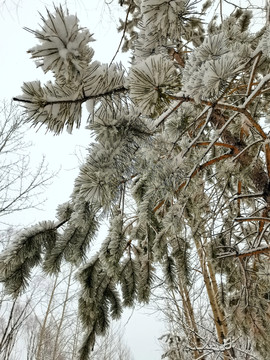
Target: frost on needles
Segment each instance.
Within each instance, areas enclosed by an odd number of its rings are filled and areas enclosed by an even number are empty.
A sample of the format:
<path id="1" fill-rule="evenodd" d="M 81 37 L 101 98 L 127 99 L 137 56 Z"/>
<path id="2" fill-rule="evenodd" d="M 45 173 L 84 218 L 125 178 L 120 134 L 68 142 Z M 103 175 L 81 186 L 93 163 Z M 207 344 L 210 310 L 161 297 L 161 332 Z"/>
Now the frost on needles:
<path id="1" fill-rule="evenodd" d="M 120 2 L 127 11 L 126 21 L 121 20 L 120 29 L 123 33 L 123 48 L 130 51 L 131 60 L 128 72 L 119 64 L 103 64 L 94 59 L 93 35 L 79 24 L 78 19 L 60 6 L 43 16 L 40 30 L 29 30 L 40 42 L 28 52 L 44 72 L 52 72 L 55 81 L 44 84 L 38 81 L 22 84 L 23 94 L 14 99 L 24 107 L 27 120 L 34 126 L 43 126 L 56 134 L 81 126 L 82 107 L 84 102 L 91 113 L 85 131 L 90 131 L 95 139 L 74 183 L 74 189 L 68 202 L 58 207 L 56 221 L 41 223 L 21 232 L 3 253 L 0 260 L 1 279 L 8 293 L 17 296 L 25 290 L 33 267 L 40 266 L 49 274 L 58 273 L 65 262 L 70 262 L 77 267 L 76 278 L 81 285 L 79 312 L 85 333 L 79 359 L 87 359 L 97 336 L 105 333 L 112 319 L 120 318 L 123 307 L 149 302 L 154 287 L 162 288 L 165 292 L 178 290 L 183 316 L 176 322 L 181 336 L 180 350 L 189 358 L 212 359 L 266 358 L 269 351 L 270 280 L 269 275 L 270 148 L 266 118 L 269 110 L 269 27 L 262 23 L 260 29 L 252 27 L 253 11 L 232 4 L 230 12 L 220 18 L 217 13 L 206 26 L 205 13 L 216 7 L 216 1 L 125 0 Z M 92 250 L 100 225 L 105 218 L 110 219 L 109 232 L 97 252 Z M 164 282 L 158 282 L 160 271 L 164 274 Z M 175 352 L 169 348 L 166 356 Z M 199 284 L 202 298 L 198 296 Z"/>

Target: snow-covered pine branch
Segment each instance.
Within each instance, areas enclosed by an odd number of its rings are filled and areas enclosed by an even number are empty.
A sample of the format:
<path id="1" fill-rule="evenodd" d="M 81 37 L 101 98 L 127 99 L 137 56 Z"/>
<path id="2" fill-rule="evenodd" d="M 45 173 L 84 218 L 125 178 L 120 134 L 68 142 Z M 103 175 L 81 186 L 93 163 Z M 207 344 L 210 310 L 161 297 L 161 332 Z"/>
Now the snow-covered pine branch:
<path id="1" fill-rule="evenodd" d="M 1 259 L 2 279 L 9 291 L 15 293 L 26 285 L 32 267 L 41 264 L 48 273 L 58 272 L 62 262 L 71 262 L 79 268 L 77 278 L 81 285 L 79 310 L 85 333 L 79 359 L 86 360 L 94 344 L 96 335 L 103 334 L 109 326 L 110 318 L 116 319 L 121 315 L 122 307 L 150 301 L 158 270 L 162 269 L 167 291 L 178 291 L 183 310 L 177 305 L 179 314 L 177 327 L 188 343 L 185 347 L 190 358 L 213 359 L 217 348 L 222 359 L 238 359 L 246 352 L 264 360 L 270 350 L 265 334 L 269 334 L 269 262 L 264 249 L 268 247 L 270 196 L 270 151 L 266 116 L 270 111 L 268 31 L 263 25 L 257 33 L 251 28 L 252 12 L 234 5 L 227 17 L 213 18 L 208 27 L 204 23 L 205 9 L 211 7 L 211 2 L 155 0 L 123 1 L 129 13 L 120 27 L 125 33 L 125 48 L 131 49 L 132 59 L 127 73 L 117 64 L 108 65 L 93 61 L 92 34 L 78 25 L 78 19 L 59 7 L 42 19 L 42 30 L 32 32 L 42 43 L 29 51 L 45 72 L 52 71 L 55 81 L 44 85 L 37 81 L 23 85 L 23 96 L 15 98 L 24 106 L 31 124 L 44 126 L 58 134 L 66 127 L 70 130 L 81 123 L 81 105 L 86 101 L 92 117 L 85 131 L 91 131 L 95 139 L 75 181 L 71 200 L 58 209 L 58 219 L 62 228 L 38 226 L 22 233 L 11 248 L 6 250 Z M 87 248 L 94 242 L 101 222 L 106 215 L 110 220 L 109 233 L 95 255 Z M 243 257 L 226 257 L 227 249 L 237 249 Z M 27 242 L 35 244 L 27 254 Z M 53 233 L 57 238 L 50 242 Z M 226 251 L 223 257 L 219 249 Z"/>

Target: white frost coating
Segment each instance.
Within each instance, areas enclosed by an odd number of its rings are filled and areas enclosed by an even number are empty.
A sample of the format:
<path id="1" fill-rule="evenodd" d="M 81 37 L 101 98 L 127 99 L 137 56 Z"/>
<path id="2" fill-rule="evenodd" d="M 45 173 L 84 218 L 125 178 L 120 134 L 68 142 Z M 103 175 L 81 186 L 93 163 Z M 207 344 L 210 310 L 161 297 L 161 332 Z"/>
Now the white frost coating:
<path id="1" fill-rule="evenodd" d="M 93 62 L 88 68 L 86 76 L 84 78 L 84 91 L 87 96 L 94 96 L 100 94 L 104 94 L 112 90 L 116 90 L 123 87 L 124 77 L 124 70 L 119 66 L 113 65 L 109 67 L 107 64 L 101 64 L 98 62 Z"/>
<path id="2" fill-rule="evenodd" d="M 256 56 L 261 50 L 262 52 L 265 56 L 269 58 L 270 56 L 270 29 L 268 26 L 268 28 L 263 35 L 252 55 L 252 56 Z"/>
<path id="3" fill-rule="evenodd" d="M 61 58 L 62 57 L 64 59 L 66 59 L 68 54 L 68 50 L 65 48 L 63 48 L 59 50 L 59 54 Z"/>
<path id="4" fill-rule="evenodd" d="M 162 55 L 154 55 L 137 64 L 132 67 L 129 75 L 130 97 L 139 107 L 142 112 L 143 113 L 148 115 L 155 112 L 156 107 L 164 107 L 160 94 L 165 90 L 167 86 L 170 87 L 174 85 L 177 80 L 177 74 L 173 62 L 164 58 Z"/>
<path id="5" fill-rule="evenodd" d="M 59 113 L 61 105 L 59 104 L 53 104 L 51 108 L 51 113 L 52 117 L 57 118 L 59 115 Z"/>
<path id="6" fill-rule="evenodd" d="M 186 94 L 194 99 L 197 104 L 203 99 L 216 99 L 234 76 L 240 71 L 241 67 L 239 64 L 244 61 L 238 56 L 236 49 L 230 49 L 223 34 L 220 34 L 207 37 L 201 45 L 196 49 L 190 57 L 186 64 L 183 74 L 183 87 L 182 89 Z M 243 51 L 240 46 L 239 51 Z"/>
<path id="7" fill-rule="evenodd" d="M 267 82 L 270 80 L 270 74 L 267 74 L 260 82 L 250 95 L 246 100 L 243 105 L 239 106 L 242 108 L 245 108 L 247 104 L 251 101 L 257 92 L 260 91 L 260 90 L 265 84 Z"/>
<path id="8" fill-rule="evenodd" d="M 39 44 L 28 51 L 32 54 L 32 58 L 38 58 L 39 64 L 42 67 L 44 72 L 51 70 L 60 75 L 62 74 L 68 80 L 73 81 L 84 68 L 88 65 L 92 58 L 94 53 L 92 48 L 88 47 L 88 43 L 94 40 L 88 30 L 80 28 L 77 17 L 68 15 L 64 13 L 61 7 L 56 9 L 55 15 L 50 14 L 49 18 L 45 20 L 41 30 L 35 33 L 40 42 L 40 46 Z"/>
<path id="9" fill-rule="evenodd" d="M 86 101 L 86 109 L 87 109 L 89 113 L 93 115 L 94 113 L 94 109 L 95 101 L 94 99 L 90 99 Z"/>
<path id="10" fill-rule="evenodd" d="M 145 28 L 145 34 L 146 38 L 150 37 L 154 34 L 157 38 L 157 42 L 163 37 L 169 37 L 171 41 L 178 41 L 181 36 L 181 28 L 183 25 L 183 20 L 179 14 L 187 14 L 188 3 L 190 3 L 185 0 L 172 1 L 166 0 L 142 0 L 140 8 L 143 15 L 143 22 L 146 24 L 150 24 L 152 25 Z"/>
<path id="11" fill-rule="evenodd" d="M 152 123 L 151 130 L 155 130 L 155 129 L 159 124 L 163 122 L 163 120 L 167 118 L 170 114 L 171 113 L 173 108 L 180 102 L 178 101 L 173 101 L 172 103 L 171 101 L 169 108 L 164 112 Z"/>

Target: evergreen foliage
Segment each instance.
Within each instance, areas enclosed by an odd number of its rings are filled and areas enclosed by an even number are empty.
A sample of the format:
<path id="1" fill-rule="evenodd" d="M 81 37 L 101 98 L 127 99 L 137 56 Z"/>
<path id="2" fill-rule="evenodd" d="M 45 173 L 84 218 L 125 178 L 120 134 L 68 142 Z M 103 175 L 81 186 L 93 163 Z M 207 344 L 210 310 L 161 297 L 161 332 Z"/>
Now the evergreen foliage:
<path id="1" fill-rule="evenodd" d="M 236 7 L 228 17 L 220 22 L 213 18 L 208 27 L 204 23 L 204 12 L 216 2 L 152 0 L 121 1 L 126 7 L 129 17 L 120 27 L 125 31 L 124 49 L 129 49 L 133 57 L 128 74 L 118 65 L 106 65 L 93 60 L 94 51 L 89 44 L 93 39 L 88 30 L 80 27 L 78 19 L 59 7 L 42 19 L 41 30 L 32 32 L 41 44 L 28 51 L 45 72 L 52 71 L 55 81 L 42 85 L 39 81 L 23 84 L 23 95 L 14 99 L 22 102 L 30 124 L 43 126 L 57 134 L 81 125 L 81 106 L 85 101 L 91 113 L 87 127 L 95 136 L 95 140 L 75 182 L 70 202 L 58 208 L 58 223 L 43 223 L 22 232 L 0 258 L 1 279 L 9 292 L 15 296 L 24 290 L 33 267 L 42 264 L 47 273 L 59 272 L 63 260 L 79 266 L 77 278 L 81 284 L 79 311 L 86 334 L 79 359 L 87 359 L 97 336 L 105 333 L 111 319 L 121 316 L 122 307 L 149 301 L 157 270 L 160 264 L 169 289 L 179 288 L 184 308 L 186 341 L 181 342 L 184 352 L 201 359 L 238 359 L 245 355 L 265 359 L 270 350 L 267 339 L 270 333 L 269 274 L 270 148 L 266 118 L 269 110 L 269 29 L 265 26 L 255 32 L 251 29 L 252 12 Z M 209 339 L 205 334 L 205 327 L 197 317 L 188 297 L 195 285 L 192 280 L 196 271 L 201 274 L 200 281 L 204 283 L 211 312 L 208 319 L 216 329 Z M 111 218 L 108 235 L 95 255 L 88 251 L 105 216 Z"/>

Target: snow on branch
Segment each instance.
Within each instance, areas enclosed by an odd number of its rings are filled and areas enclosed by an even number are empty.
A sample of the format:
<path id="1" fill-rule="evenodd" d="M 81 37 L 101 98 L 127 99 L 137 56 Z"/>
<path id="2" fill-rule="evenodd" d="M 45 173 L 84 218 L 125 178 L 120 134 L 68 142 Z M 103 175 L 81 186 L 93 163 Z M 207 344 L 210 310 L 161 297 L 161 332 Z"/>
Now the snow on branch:
<path id="1" fill-rule="evenodd" d="M 79 26 L 79 22 L 77 17 L 73 15 L 69 15 L 68 11 L 64 11 L 61 5 L 59 7 L 55 7 L 55 13 L 53 14 L 47 10 L 47 19 L 41 15 L 43 25 L 39 31 L 26 28 L 26 30 L 32 33 L 39 40 L 40 44 L 32 48 L 28 51 L 36 61 L 37 66 L 41 66 L 44 72 L 53 71 L 58 80 L 63 77 L 66 82 L 76 82 L 92 59 L 94 52 L 92 48 L 87 45 L 94 40 L 88 29 L 83 29 Z"/>

